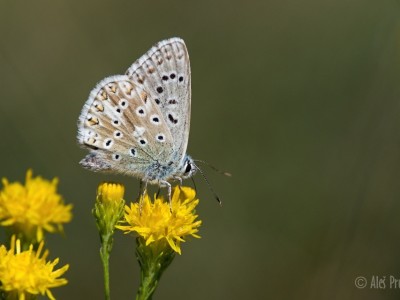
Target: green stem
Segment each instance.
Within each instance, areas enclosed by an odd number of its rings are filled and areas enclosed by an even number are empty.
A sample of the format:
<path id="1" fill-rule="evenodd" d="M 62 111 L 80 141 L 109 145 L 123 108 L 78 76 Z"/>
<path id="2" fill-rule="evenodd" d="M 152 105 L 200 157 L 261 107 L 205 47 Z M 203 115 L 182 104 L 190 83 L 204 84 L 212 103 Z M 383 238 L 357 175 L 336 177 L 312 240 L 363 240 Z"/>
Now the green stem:
<path id="1" fill-rule="evenodd" d="M 109 274 L 109 257 L 112 245 L 112 236 L 110 235 L 103 235 L 101 241 L 102 239 L 102 244 L 100 250 L 100 254 L 103 266 L 104 278 L 105 300 L 110 300 L 110 295 Z"/>
<path id="2" fill-rule="evenodd" d="M 151 300 L 152 296 L 156 289 L 162 274 L 172 262 L 175 256 L 175 252 L 165 243 L 154 242 L 148 246 L 145 245 L 145 241 L 138 237 L 137 244 L 136 254 L 141 270 L 141 280 L 139 288 L 136 296 L 136 300 Z"/>
<path id="3" fill-rule="evenodd" d="M 157 268 L 156 264 L 152 264 L 147 270 L 141 270 L 141 282 L 137 293 L 136 300 L 151 300 L 153 294 L 157 287 L 158 283 Z"/>

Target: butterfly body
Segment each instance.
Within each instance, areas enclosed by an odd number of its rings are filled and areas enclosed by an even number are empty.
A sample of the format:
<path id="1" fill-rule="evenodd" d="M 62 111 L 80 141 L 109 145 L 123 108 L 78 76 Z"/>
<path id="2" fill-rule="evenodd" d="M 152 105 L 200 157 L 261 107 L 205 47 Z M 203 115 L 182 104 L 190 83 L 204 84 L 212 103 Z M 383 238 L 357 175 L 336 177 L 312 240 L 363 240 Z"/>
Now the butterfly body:
<path id="1" fill-rule="evenodd" d="M 170 186 L 169 181 L 176 180 L 180 181 L 193 175 L 196 171 L 196 167 L 190 156 L 186 154 L 190 124 L 191 89 L 190 84 L 190 63 L 185 43 L 180 38 L 173 38 L 159 42 L 133 64 L 127 71 L 125 75 L 118 75 L 105 78 L 93 89 L 81 112 L 78 123 L 78 143 L 91 152 L 79 163 L 84 167 L 93 171 L 99 171 L 119 173 L 137 177 L 143 182 Z"/>

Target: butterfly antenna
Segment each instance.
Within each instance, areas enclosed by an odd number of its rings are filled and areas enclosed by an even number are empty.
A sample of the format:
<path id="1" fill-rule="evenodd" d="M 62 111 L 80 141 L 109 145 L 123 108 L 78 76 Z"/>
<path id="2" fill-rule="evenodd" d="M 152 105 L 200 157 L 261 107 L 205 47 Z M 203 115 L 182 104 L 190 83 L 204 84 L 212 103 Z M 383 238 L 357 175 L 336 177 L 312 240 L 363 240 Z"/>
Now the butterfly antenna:
<path id="1" fill-rule="evenodd" d="M 196 168 L 200 173 L 203 178 L 216 199 L 220 205 L 221 206 L 222 206 L 222 202 L 219 197 L 214 190 L 207 178 L 201 169 L 196 165 L 195 166 Z"/>
<path id="2" fill-rule="evenodd" d="M 141 202 L 142 190 L 143 186 L 143 182 L 141 179 L 139 182 L 139 191 L 137 199 L 139 203 L 140 200 Z"/>
<path id="3" fill-rule="evenodd" d="M 194 178 L 195 177 L 190 177 L 192 181 L 194 187 L 195 193 L 196 195 L 197 193 L 197 189 L 196 184 Z"/>
<path id="4" fill-rule="evenodd" d="M 199 162 L 204 164 L 206 165 L 218 173 L 223 175 L 226 176 L 231 177 L 232 175 L 231 173 L 219 170 L 219 169 L 212 165 L 207 162 L 206 162 L 202 160 L 194 159 L 195 162 Z"/>

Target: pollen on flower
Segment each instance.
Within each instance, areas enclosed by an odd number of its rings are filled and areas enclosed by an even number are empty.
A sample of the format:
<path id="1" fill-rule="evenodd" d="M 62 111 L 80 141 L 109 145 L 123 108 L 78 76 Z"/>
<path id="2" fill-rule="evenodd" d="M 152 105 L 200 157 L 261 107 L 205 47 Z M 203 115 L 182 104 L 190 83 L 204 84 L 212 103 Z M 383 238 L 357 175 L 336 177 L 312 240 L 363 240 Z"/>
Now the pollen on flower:
<path id="1" fill-rule="evenodd" d="M 0 289 L 6 292 L 18 295 L 18 300 L 30 299 L 28 295 L 45 295 L 52 300 L 56 300 L 49 289 L 67 284 L 67 280 L 59 277 L 63 275 L 68 269 L 70 265 L 66 265 L 56 270 L 55 267 L 59 262 L 58 258 L 52 261 L 46 261 L 48 254 L 47 250 L 42 253 L 44 246 L 43 240 L 39 245 L 39 249 L 35 252 L 32 244 L 27 251 L 21 251 L 21 246 L 20 241 L 13 236 L 11 242 L 10 250 L 7 250 L 5 246 L 0 245 Z"/>
<path id="2" fill-rule="evenodd" d="M 63 231 L 63 223 L 68 223 L 72 217 L 71 209 L 73 205 L 65 205 L 61 195 L 57 193 L 58 178 L 54 178 L 51 182 L 38 176 L 33 178 L 32 174 L 32 170 L 28 170 L 26 176 L 26 181 L 24 185 L 18 182 L 10 183 L 7 179 L 3 178 L 3 188 L 0 192 L 0 225 L 5 226 L 13 226 L 15 232 L 22 232 L 28 239 L 40 241 L 43 239 L 44 231 L 51 232 Z"/>
<path id="3" fill-rule="evenodd" d="M 195 192 L 192 188 L 186 187 L 175 187 L 173 192 L 171 201 L 172 207 L 172 213 L 169 203 L 159 198 L 155 199 L 152 203 L 149 196 L 145 194 L 141 208 L 139 203 L 133 203 L 129 206 L 125 206 L 125 214 L 123 224 L 115 227 L 122 230 L 126 233 L 135 232 L 145 240 L 147 245 L 157 241 L 165 240 L 174 251 L 181 254 L 180 243 L 185 241 L 183 237 L 187 236 L 200 237 L 196 234 L 201 224 L 201 220 L 196 220 L 198 216 L 195 213 L 195 208 L 198 204 L 199 200 L 195 198 Z"/>

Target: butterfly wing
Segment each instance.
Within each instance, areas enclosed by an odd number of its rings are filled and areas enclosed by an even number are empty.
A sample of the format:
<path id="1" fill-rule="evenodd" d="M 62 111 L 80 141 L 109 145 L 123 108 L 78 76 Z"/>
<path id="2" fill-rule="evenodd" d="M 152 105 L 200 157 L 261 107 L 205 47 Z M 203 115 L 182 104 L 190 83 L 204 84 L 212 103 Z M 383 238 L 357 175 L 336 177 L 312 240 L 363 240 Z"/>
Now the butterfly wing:
<path id="1" fill-rule="evenodd" d="M 80 162 L 83 166 L 94 171 L 110 171 L 132 175 L 142 178 L 146 176 L 146 168 L 160 156 L 171 157 L 173 144 L 171 135 L 159 108 L 154 102 L 149 92 L 134 82 L 127 75 L 119 75 L 105 78 L 92 91 L 82 110 L 78 124 L 78 142 L 84 147 L 89 149 L 90 153 Z"/>
<path id="2" fill-rule="evenodd" d="M 189 58 L 186 46 L 183 40 L 179 38 L 172 38 L 160 42 L 154 46 L 144 55 L 140 58 L 128 69 L 126 73 L 138 86 L 142 87 L 149 92 L 150 97 L 159 108 L 172 136 L 173 142 L 173 155 L 172 159 L 176 165 L 180 164 L 186 152 L 188 142 L 190 123 L 191 95 L 191 79 Z"/>

